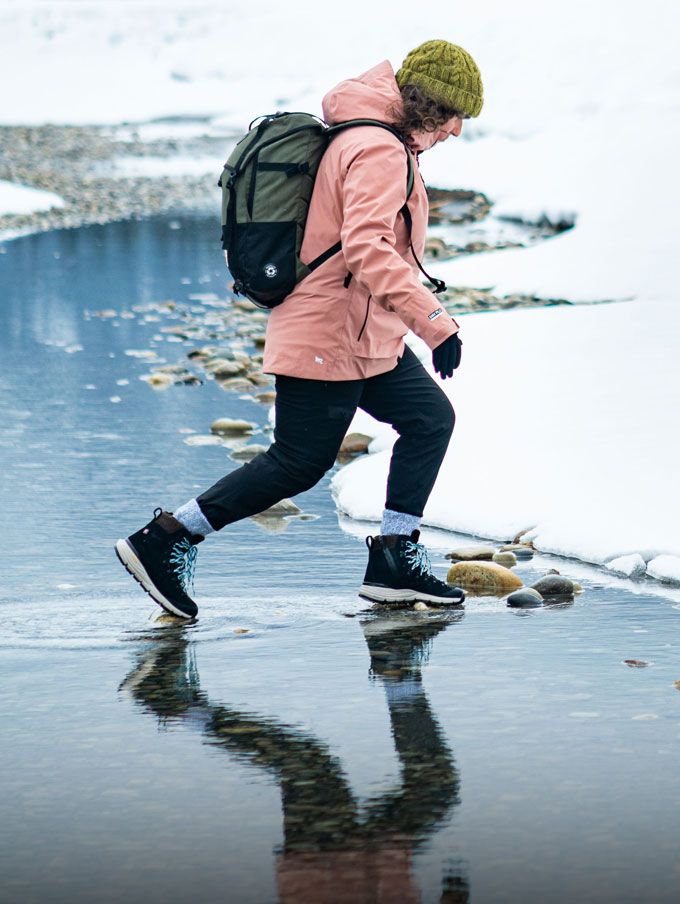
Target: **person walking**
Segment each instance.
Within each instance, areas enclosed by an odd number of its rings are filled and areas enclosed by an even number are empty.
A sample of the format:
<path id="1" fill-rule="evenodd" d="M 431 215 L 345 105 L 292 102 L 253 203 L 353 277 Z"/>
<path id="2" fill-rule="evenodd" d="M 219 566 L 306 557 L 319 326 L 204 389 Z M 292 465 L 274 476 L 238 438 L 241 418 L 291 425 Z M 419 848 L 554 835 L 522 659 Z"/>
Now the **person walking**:
<path id="1" fill-rule="evenodd" d="M 198 543 L 212 533 L 313 487 L 332 466 L 357 407 L 393 427 L 398 435 L 391 457 L 380 535 L 367 537 L 368 563 L 359 595 L 378 602 L 427 602 L 443 605 L 461 605 L 464 593 L 433 576 L 427 552 L 418 541 L 421 518 L 452 435 L 456 417 L 448 398 L 403 340 L 409 328 L 431 348 L 434 371 L 443 379 L 450 378 L 462 359 L 458 325 L 420 280 L 415 257 L 423 255 L 429 209 L 426 189 L 417 165 L 420 153 L 462 132 L 463 120 L 480 115 L 484 92 L 478 66 L 463 48 L 443 40 L 429 40 L 409 52 L 396 74 L 387 60 L 333 88 L 323 99 L 323 117 L 330 125 L 362 117 L 390 124 L 405 141 L 387 129 L 366 125 L 343 130 L 333 137 L 321 161 L 312 194 L 300 257 L 309 262 L 341 237 L 342 249 L 298 283 L 284 302 L 270 311 L 262 370 L 276 376 L 274 441 L 269 448 L 172 512 L 157 508 L 150 523 L 114 545 L 119 560 L 158 604 L 178 617 L 194 618 L 199 610 L 191 596 Z M 408 205 L 412 220 L 411 237 L 401 210 L 406 200 L 407 153 L 415 160 L 415 179 Z"/>

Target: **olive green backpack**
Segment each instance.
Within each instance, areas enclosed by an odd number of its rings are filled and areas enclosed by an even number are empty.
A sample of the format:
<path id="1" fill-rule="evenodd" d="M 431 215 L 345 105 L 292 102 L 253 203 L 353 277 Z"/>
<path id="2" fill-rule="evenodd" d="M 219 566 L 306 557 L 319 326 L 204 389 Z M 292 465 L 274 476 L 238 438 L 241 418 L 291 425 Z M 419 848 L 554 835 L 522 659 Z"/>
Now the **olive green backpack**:
<path id="1" fill-rule="evenodd" d="M 411 217 L 407 202 L 413 187 L 414 175 L 411 156 L 400 133 L 387 123 L 368 119 L 356 119 L 330 126 L 311 114 L 281 112 L 261 117 L 256 129 L 251 122 L 248 131 L 237 144 L 225 164 L 217 185 L 222 189 L 222 245 L 234 282 L 234 294 L 246 296 L 261 307 L 272 308 L 284 301 L 296 284 L 341 249 L 340 240 L 309 263 L 303 263 L 299 257 L 312 190 L 321 159 L 332 137 L 340 131 L 350 127 L 371 125 L 389 130 L 404 143 L 407 160 L 406 200 L 401 210 L 411 235 Z M 445 288 L 444 282 L 427 277 L 437 286 L 435 294 Z M 348 273 L 346 285 L 352 277 Z"/>

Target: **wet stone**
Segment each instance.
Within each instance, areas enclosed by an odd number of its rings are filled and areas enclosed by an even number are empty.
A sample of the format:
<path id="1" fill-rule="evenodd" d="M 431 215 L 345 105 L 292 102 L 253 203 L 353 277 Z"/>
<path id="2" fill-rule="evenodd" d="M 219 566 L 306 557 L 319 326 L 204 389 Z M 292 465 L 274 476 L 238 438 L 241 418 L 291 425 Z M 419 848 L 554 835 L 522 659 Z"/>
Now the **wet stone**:
<path id="1" fill-rule="evenodd" d="M 540 593 L 543 597 L 550 596 L 571 596 L 574 592 L 574 587 L 573 582 L 569 579 L 560 575 L 554 574 L 549 574 L 535 582 L 532 587 Z"/>
<path id="2" fill-rule="evenodd" d="M 510 544 L 501 545 L 499 552 L 510 552 L 514 554 L 517 559 L 523 559 L 523 560 L 532 558 L 534 554 L 534 550 L 532 547 L 522 544 L 517 544 L 514 543 Z"/>
<path id="3" fill-rule="evenodd" d="M 247 462 L 252 460 L 257 455 L 267 451 L 268 446 L 257 444 L 252 444 L 232 451 L 230 457 L 235 460 Z"/>
<path id="4" fill-rule="evenodd" d="M 517 558 L 513 552 L 509 551 L 500 551 L 493 554 L 492 561 L 505 567 L 510 568 L 517 564 Z"/>
<path id="5" fill-rule="evenodd" d="M 211 373 L 217 378 L 225 378 L 238 375 L 244 373 L 247 368 L 242 362 L 219 358 L 204 363 L 205 370 Z"/>
<path id="6" fill-rule="evenodd" d="M 343 440 L 339 452 L 347 454 L 360 454 L 368 452 L 368 447 L 373 437 L 357 432 L 347 433 Z"/>
<path id="7" fill-rule="evenodd" d="M 247 377 L 250 382 L 256 386 L 263 386 L 270 385 L 272 381 L 270 376 L 265 375 L 260 371 L 250 371 L 247 373 Z"/>
<path id="8" fill-rule="evenodd" d="M 146 381 L 155 389 L 166 389 L 172 385 L 174 381 L 172 376 L 169 374 L 154 372 L 145 377 Z"/>
<path id="9" fill-rule="evenodd" d="M 514 608 L 535 608 L 541 606 L 543 602 L 542 595 L 532 588 L 523 588 L 510 594 L 507 598 L 507 605 Z"/>
<path id="10" fill-rule="evenodd" d="M 210 428 L 212 433 L 223 435 L 235 435 L 247 433 L 251 433 L 256 428 L 256 424 L 244 420 L 225 418 L 221 418 L 216 420 L 212 423 Z"/>
<path id="11" fill-rule="evenodd" d="M 232 377 L 227 379 L 218 381 L 218 384 L 221 389 L 225 391 L 233 391 L 243 393 L 248 393 L 252 391 L 253 387 L 249 380 L 243 377 Z"/>
<path id="12" fill-rule="evenodd" d="M 180 374 L 184 374 L 188 373 L 187 369 L 184 365 L 178 364 L 170 364 L 157 367 L 157 373 L 163 373 L 176 375 Z"/>
<path id="13" fill-rule="evenodd" d="M 446 554 L 445 558 L 456 561 L 470 561 L 491 560 L 495 552 L 494 547 L 488 546 L 474 546 L 455 549 Z"/>
<path id="14" fill-rule="evenodd" d="M 290 499 L 283 499 L 278 502 L 261 513 L 260 516 L 268 517 L 294 515 L 300 514 L 302 510 Z"/>
<path id="15" fill-rule="evenodd" d="M 465 561 L 451 565 L 446 578 L 448 583 L 467 589 L 487 592 L 493 595 L 501 595 L 522 587 L 522 582 L 520 578 L 507 568 L 494 562 L 486 561 Z"/>
<path id="16" fill-rule="evenodd" d="M 642 660 L 634 659 L 624 659 L 624 664 L 631 668 L 636 668 L 638 669 L 645 668 L 650 664 L 647 662 Z"/>

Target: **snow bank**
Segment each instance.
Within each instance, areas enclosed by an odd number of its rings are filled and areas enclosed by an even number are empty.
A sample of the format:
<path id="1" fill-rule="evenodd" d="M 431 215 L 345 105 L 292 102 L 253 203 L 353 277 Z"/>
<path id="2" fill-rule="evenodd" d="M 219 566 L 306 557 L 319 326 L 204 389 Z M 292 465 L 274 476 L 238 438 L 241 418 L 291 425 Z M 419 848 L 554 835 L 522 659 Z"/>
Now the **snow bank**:
<path id="1" fill-rule="evenodd" d="M 453 380 L 440 381 L 457 411 L 456 431 L 425 514 L 425 524 L 505 540 L 527 529 L 538 549 L 601 564 L 620 556 L 638 553 L 646 562 L 660 555 L 658 575 L 674 578 L 667 556 L 680 556 L 680 532 L 677 527 L 680 487 L 676 474 L 680 427 L 677 411 L 680 386 L 676 335 L 667 328 L 673 316 L 673 302 L 628 303 L 550 308 L 472 315 L 463 319 L 464 359 Z M 332 486 L 339 510 L 357 519 L 380 520 L 393 431 L 362 415 L 360 429 L 388 450 L 356 460 L 335 475 Z"/>
<path id="2" fill-rule="evenodd" d="M 0 179 L 0 215 L 13 214 L 25 214 L 37 211 L 46 210 L 55 207 L 62 207 L 64 203 L 62 198 L 55 194 L 6 181 Z"/>

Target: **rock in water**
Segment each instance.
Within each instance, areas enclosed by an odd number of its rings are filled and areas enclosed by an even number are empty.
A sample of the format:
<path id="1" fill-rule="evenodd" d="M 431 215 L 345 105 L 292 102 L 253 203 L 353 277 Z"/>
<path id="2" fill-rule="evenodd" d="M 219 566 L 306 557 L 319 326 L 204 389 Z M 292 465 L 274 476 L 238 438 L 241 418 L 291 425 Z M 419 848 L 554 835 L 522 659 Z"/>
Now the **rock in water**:
<path id="1" fill-rule="evenodd" d="M 535 582 L 531 587 L 540 593 L 543 597 L 552 596 L 572 596 L 574 592 L 574 586 L 572 580 L 557 574 L 549 574 Z"/>
<path id="2" fill-rule="evenodd" d="M 342 442 L 339 452 L 349 454 L 356 454 L 367 453 L 372 437 L 358 432 L 347 433 Z"/>
<path id="3" fill-rule="evenodd" d="M 155 389 L 166 389 L 173 384 L 174 381 L 172 375 L 165 373 L 154 372 L 146 377 L 147 382 Z"/>
<path id="4" fill-rule="evenodd" d="M 494 562 L 480 561 L 467 561 L 456 563 L 450 567 L 447 576 L 447 582 L 465 589 L 484 591 L 496 595 L 501 595 L 522 587 L 522 582 L 519 577 L 507 568 Z"/>
<path id="5" fill-rule="evenodd" d="M 293 502 L 289 499 L 283 499 L 269 508 L 258 514 L 265 517 L 293 515 L 301 514 L 301 509 Z"/>
<path id="6" fill-rule="evenodd" d="M 458 548 L 446 554 L 445 558 L 457 561 L 470 561 L 491 560 L 495 552 L 494 547 L 488 546 L 478 546 L 472 547 Z"/>
<path id="7" fill-rule="evenodd" d="M 251 445 L 247 445 L 241 448 L 233 450 L 230 455 L 232 459 L 246 462 L 250 461 L 255 457 L 260 454 L 267 451 L 268 447 L 260 444 L 253 444 Z"/>
<path id="8" fill-rule="evenodd" d="M 537 591 L 531 588 L 523 588 L 510 594 L 507 598 L 507 603 L 509 607 L 524 608 L 534 608 L 542 605 L 543 601 L 541 594 Z"/>
<path id="9" fill-rule="evenodd" d="M 219 387 L 223 390 L 228 391 L 232 391 L 244 393 L 248 393 L 252 392 L 253 386 L 250 381 L 242 377 L 230 377 L 223 380 L 221 378 L 218 382 Z"/>
<path id="10" fill-rule="evenodd" d="M 492 561 L 505 567 L 510 568 L 517 564 L 517 558 L 513 552 L 509 551 L 500 551 L 493 554 Z"/>
<path id="11" fill-rule="evenodd" d="M 649 665 L 646 661 L 635 659 L 627 659 L 623 661 L 628 667 L 635 668 L 645 668 Z"/>
<path id="12" fill-rule="evenodd" d="M 255 424 L 243 420 L 224 418 L 219 418 L 212 423 L 210 428 L 212 433 L 223 435 L 235 435 L 247 433 L 251 433 L 256 426 Z"/>
<path id="13" fill-rule="evenodd" d="M 533 557 L 534 553 L 534 549 L 528 545 L 511 543 L 501 546 L 500 551 L 503 552 L 511 552 L 519 559 L 529 559 Z"/>
<path id="14" fill-rule="evenodd" d="M 205 364 L 205 369 L 213 374 L 217 378 L 225 378 L 241 374 L 247 370 L 247 366 L 240 362 L 222 358 L 215 358 L 210 362 Z"/>

